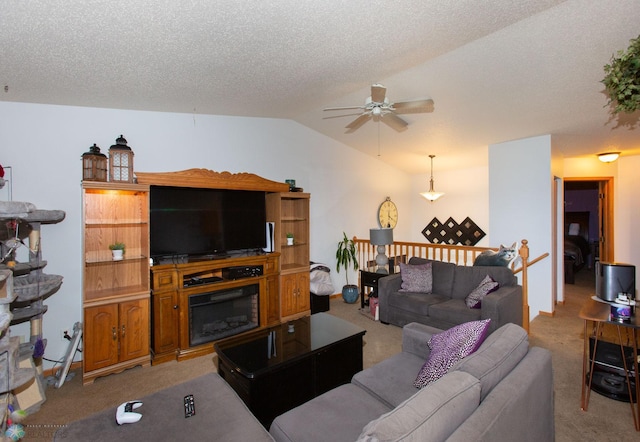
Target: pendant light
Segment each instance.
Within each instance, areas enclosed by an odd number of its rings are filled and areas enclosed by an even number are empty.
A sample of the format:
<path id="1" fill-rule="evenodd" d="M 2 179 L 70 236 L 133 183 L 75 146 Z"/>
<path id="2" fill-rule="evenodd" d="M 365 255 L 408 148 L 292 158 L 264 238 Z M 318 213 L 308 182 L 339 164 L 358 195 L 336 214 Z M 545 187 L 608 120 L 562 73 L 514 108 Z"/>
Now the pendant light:
<path id="1" fill-rule="evenodd" d="M 432 202 L 444 195 L 444 193 L 440 192 L 435 192 L 434 188 L 433 169 L 433 159 L 436 155 L 429 155 L 431 163 L 431 169 L 430 184 L 429 191 L 427 192 L 422 192 L 421 195 L 426 199 Z"/>

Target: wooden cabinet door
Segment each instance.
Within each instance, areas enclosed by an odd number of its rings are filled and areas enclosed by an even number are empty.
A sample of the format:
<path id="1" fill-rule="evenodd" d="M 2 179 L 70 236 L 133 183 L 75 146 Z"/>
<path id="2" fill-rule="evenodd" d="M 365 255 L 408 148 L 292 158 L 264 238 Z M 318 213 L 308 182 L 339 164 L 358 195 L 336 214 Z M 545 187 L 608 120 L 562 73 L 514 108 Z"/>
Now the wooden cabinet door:
<path id="1" fill-rule="evenodd" d="M 153 341 L 152 345 L 155 354 L 168 353 L 173 352 L 179 348 L 179 313 L 178 296 L 176 290 L 162 293 L 154 293 L 152 297 L 153 301 Z"/>
<path id="2" fill-rule="evenodd" d="M 296 280 L 296 274 L 290 274 L 288 275 L 283 275 L 281 278 L 281 316 L 284 317 L 290 316 L 296 313 L 296 287 L 297 289 Z"/>
<path id="3" fill-rule="evenodd" d="M 309 272 L 305 272 L 283 275 L 281 279 L 282 288 L 281 289 L 281 317 L 287 317 L 310 309 L 310 297 L 309 290 L 310 277 Z"/>
<path id="4" fill-rule="evenodd" d="M 306 272 L 301 272 L 297 274 L 297 286 L 298 290 L 297 305 L 298 312 L 310 310 L 310 274 L 307 270 Z"/>
<path id="5" fill-rule="evenodd" d="M 120 362 L 144 356 L 149 354 L 149 302 L 147 298 L 143 300 L 139 300 L 123 302 L 119 304 L 120 334 Z"/>
<path id="6" fill-rule="evenodd" d="M 118 362 L 118 304 L 110 304 L 96 307 L 85 308 L 84 313 L 84 331 L 83 336 L 84 358 L 84 370 L 86 372 L 110 366 Z"/>

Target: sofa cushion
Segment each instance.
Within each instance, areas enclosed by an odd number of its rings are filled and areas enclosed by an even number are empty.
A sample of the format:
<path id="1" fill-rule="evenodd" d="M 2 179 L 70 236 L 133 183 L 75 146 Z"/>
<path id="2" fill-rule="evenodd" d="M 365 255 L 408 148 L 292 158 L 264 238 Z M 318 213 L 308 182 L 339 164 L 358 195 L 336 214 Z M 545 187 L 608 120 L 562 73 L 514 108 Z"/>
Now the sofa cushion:
<path id="1" fill-rule="evenodd" d="M 365 425 L 372 420 L 389 411 L 391 408 L 371 397 L 367 392 L 352 384 L 346 384 L 329 391 L 277 417 L 270 426 L 269 432 L 274 439 L 279 442 L 299 441 L 312 442 L 324 442 L 328 440 L 336 440 L 351 441 L 356 440 Z M 252 439 L 233 439 L 247 441 Z M 213 440 L 204 438 L 203 440 Z"/>
<path id="2" fill-rule="evenodd" d="M 429 262 L 424 264 L 415 265 L 400 263 L 400 269 L 402 281 L 400 292 L 411 292 L 432 293 L 432 263 Z"/>
<path id="3" fill-rule="evenodd" d="M 478 380 L 465 373 L 461 376 L 462 372 L 454 372 L 418 392 L 394 409 L 369 423 L 365 426 L 357 441 L 378 441 L 442 441 L 452 434 L 478 407 L 480 395 L 480 386 Z"/>
<path id="4" fill-rule="evenodd" d="M 392 408 L 397 406 L 411 396 L 416 393 L 416 388 L 413 384 L 416 375 L 424 363 L 425 358 L 403 350 L 402 352 L 392 356 L 354 375 L 351 382 L 366 391 L 380 401 Z"/>
<path id="5" fill-rule="evenodd" d="M 441 295 L 409 292 L 395 292 L 388 298 L 388 305 L 392 306 L 398 309 L 413 312 L 425 316 L 429 315 L 430 306 L 444 302 L 450 299 L 449 297 Z"/>
<path id="6" fill-rule="evenodd" d="M 482 401 L 501 380 L 513 370 L 527 353 L 529 348 L 528 336 L 525 330 L 516 324 L 508 323 L 498 329 L 489 335 L 475 353 L 462 360 L 453 367 L 451 371 L 464 371 L 479 379 L 482 387 Z"/>
<path id="7" fill-rule="evenodd" d="M 434 320 L 454 325 L 481 319 L 481 309 L 469 309 L 463 299 L 450 299 L 446 301 L 429 307 L 429 317 Z"/>
<path id="8" fill-rule="evenodd" d="M 271 441 L 269 434 L 251 412 L 237 394 L 225 380 L 216 373 L 212 372 L 179 384 L 162 389 L 147 396 L 134 398 L 143 401 L 143 406 L 139 410 L 143 416 L 141 420 L 134 424 L 117 425 L 115 418 L 115 408 L 111 407 L 83 419 L 61 426 L 55 433 L 54 440 L 60 442 L 85 442 L 89 440 L 98 442 L 159 440 L 172 441 L 186 440 L 203 441 L 211 440 L 220 441 Z M 183 397 L 189 393 L 194 393 L 197 413 L 188 419 L 184 418 Z M 37 437 L 37 428 L 35 433 L 28 432 L 29 440 L 51 440 L 51 438 Z M 123 389 L 124 400 L 133 398 Z M 353 441 L 360 433 L 361 429 L 352 438 Z"/>
<path id="9" fill-rule="evenodd" d="M 465 299 L 466 307 L 473 308 L 480 308 L 482 300 L 487 294 L 491 293 L 499 288 L 499 283 L 494 280 L 490 275 L 486 275 L 486 276 L 476 288 L 470 292 Z"/>
<path id="10" fill-rule="evenodd" d="M 431 351 L 425 363 L 418 374 L 414 384 L 417 388 L 423 388 L 433 382 L 444 376 L 455 363 L 474 352 L 478 348 L 485 338 L 488 330 L 490 319 L 475 321 L 464 323 L 432 336 L 429 340 L 429 345 Z"/>

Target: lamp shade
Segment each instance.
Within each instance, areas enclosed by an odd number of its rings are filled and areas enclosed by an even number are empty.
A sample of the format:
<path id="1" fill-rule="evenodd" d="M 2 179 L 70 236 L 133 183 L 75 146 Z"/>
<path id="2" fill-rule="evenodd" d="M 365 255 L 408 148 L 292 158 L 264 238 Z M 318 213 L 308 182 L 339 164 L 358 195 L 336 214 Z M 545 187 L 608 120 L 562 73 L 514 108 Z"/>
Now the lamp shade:
<path id="1" fill-rule="evenodd" d="M 444 195 L 444 193 L 440 192 L 436 192 L 432 190 L 429 190 L 431 191 L 420 193 L 421 196 L 430 201 L 434 201 Z"/>
<path id="2" fill-rule="evenodd" d="M 382 228 L 378 229 L 370 229 L 370 241 L 372 245 L 387 245 L 393 243 L 393 229 L 389 228 Z"/>

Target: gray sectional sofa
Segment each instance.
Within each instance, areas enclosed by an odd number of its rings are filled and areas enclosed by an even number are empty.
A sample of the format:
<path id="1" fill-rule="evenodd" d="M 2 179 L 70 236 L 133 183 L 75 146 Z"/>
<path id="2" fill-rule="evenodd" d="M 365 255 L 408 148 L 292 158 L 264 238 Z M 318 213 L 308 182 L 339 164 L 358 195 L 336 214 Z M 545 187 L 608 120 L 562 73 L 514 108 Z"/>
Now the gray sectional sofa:
<path id="1" fill-rule="evenodd" d="M 450 263 L 413 257 L 408 264 L 419 265 L 431 262 L 432 268 L 432 293 L 408 292 L 400 291 L 402 283 L 402 274 L 396 273 L 379 279 L 378 286 L 379 318 L 381 322 L 402 326 L 412 322 L 417 322 L 444 330 L 466 322 L 483 319 L 491 319 L 490 333 L 507 323 L 523 324 L 523 306 L 522 289 L 512 271 L 508 267 L 494 266 L 461 266 Z M 482 281 L 488 274 L 499 284 L 499 288 L 484 298 L 479 309 L 466 307 L 465 299 Z"/>
<path id="2" fill-rule="evenodd" d="M 402 352 L 355 375 L 350 383 L 336 388 L 276 418 L 270 428 L 271 435 L 277 442 L 304 441 L 417 441 L 423 442 L 438 441 L 506 441 L 515 440 L 537 442 L 554 440 L 554 411 L 553 378 L 550 352 L 544 349 L 529 346 L 527 333 L 516 324 L 507 324 L 490 334 L 476 352 L 458 362 L 440 379 L 419 390 L 412 385 L 430 351 L 427 343 L 431 335 L 442 330 L 413 322 L 403 328 Z"/>
<path id="3" fill-rule="evenodd" d="M 213 440 L 222 442 L 251 441 L 305 442 L 374 441 L 460 442 L 475 441 L 497 442 L 513 440 L 539 442 L 554 441 L 554 405 L 551 357 L 549 350 L 529 346 L 527 333 L 517 325 L 507 324 L 488 336 L 478 349 L 455 365 L 440 379 L 419 390 L 412 384 L 430 352 L 427 342 L 433 334 L 442 330 L 412 322 L 403 329 L 402 352 L 356 374 L 350 383 L 331 390 L 276 418 L 267 432 L 234 391 L 217 373 L 211 373 L 141 398 L 143 419 L 134 424 L 117 425 L 114 418 L 114 409 L 108 409 L 60 428 L 53 439 L 57 441 L 170 440 Z M 182 399 L 187 393 L 196 396 L 196 415 L 185 420 Z"/>

